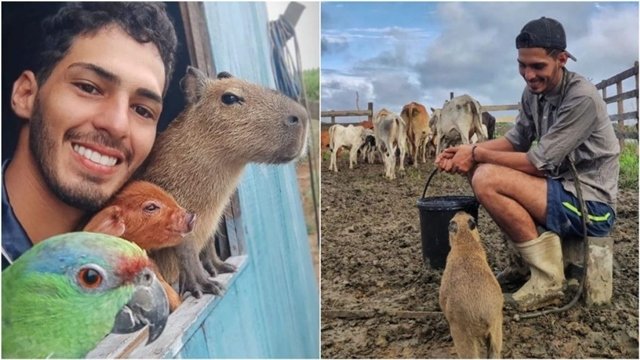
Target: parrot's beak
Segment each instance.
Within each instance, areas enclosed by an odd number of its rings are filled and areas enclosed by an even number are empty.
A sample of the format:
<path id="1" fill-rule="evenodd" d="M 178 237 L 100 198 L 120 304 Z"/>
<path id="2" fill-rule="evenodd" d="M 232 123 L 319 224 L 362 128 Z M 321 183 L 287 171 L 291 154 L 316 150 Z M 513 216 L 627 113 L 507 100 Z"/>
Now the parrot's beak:
<path id="1" fill-rule="evenodd" d="M 116 316 L 116 320 L 112 332 L 122 334 L 131 333 L 149 325 L 149 336 L 147 344 L 151 343 L 158 338 L 164 329 L 169 315 L 169 303 L 165 291 L 153 272 L 149 269 L 145 269 L 138 276 L 134 293 L 131 299 Z"/>

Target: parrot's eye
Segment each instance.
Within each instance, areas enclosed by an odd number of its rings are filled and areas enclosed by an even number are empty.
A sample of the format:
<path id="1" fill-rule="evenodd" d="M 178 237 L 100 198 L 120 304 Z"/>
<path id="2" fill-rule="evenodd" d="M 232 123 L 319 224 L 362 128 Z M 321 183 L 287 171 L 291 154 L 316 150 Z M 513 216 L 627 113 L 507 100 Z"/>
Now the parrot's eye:
<path id="1" fill-rule="evenodd" d="M 160 208 L 157 204 L 153 202 L 149 202 L 144 206 L 144 210 L 147 212 L 153 212 L 159 209 Z"/>
<path id="2" fill-rule="evenodd" d="M 99 287 L 102 282 L 103 278 L 101 274 L 96 269 L 90 268 L 82 268 L 79 272 L 77 277 L 80 285 L 84 287 L 93 289 Z"/>

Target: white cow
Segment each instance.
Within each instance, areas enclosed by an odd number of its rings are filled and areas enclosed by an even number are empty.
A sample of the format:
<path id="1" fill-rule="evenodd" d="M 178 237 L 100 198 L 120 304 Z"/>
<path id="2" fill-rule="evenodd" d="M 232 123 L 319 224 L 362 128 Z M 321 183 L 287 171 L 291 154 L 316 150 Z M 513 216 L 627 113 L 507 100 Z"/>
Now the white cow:
<path id="1" fill-rule="evenodd" d="M 376 115 L 373 120 L 374 131 L 376 140 L 376 146 L 382 155 L 383 160 L 385 167 L 385 176 L 390 179 L 395 179 L 396 148 L 400 150 L 400 161 L 399 170 L 404 172 L 404 159 L 406 152 L 406 123 L 400 116 L 383 108 Z"/>
<path id="2" fill-rule="evenodd" d="M 432 153 L 434 157 L 437 155 L 438 138 L 437 127 L 441 114 L 441 109 L 435 109 L 431 106 L 432 113 L 429 122 L 430 133 L 429 133 L 425 142 L 424 146 L 429 157 Z"/>
<path id="3" fill-rule="evenodd" d="M 480 141 L 477 133 L 474 133 L 472 137 L 470 138 L 470 142 L 473 144 L 475 144 Z M 482 135 L 484 135 L 488 140 L 488 133 L 487 126 L 484 124 L 482 124 Z"/>
<path id="4" fill-rule="evenodd" d="M 436 124 L 438 137 L 437 154 L 441 153 L 445 148 L 456 145 L 461 142 L 468 145 L 473 134 L 478 134 L 478 141 L 485 141 L 487 137 L 485 132 L 482 128 L 480 104 L 474 99 L 468 95 L 462 95 L 445 102 L 438 120 Z"/>
<path id="5" fill-rule="evenodd" d="M 330 149 L 331 153 L 329 170 L 333 170 L 338 173 L 336 158 L 337 151 L 343 146 L 350 148 L 349 161 L 349 168 L 353 170 L 353 163 L 357 164 L 357 152 L 364 140 L 363 139 L 364 127 L 349 125 L 347 127 L 337 124 L 329 127 Z"/>

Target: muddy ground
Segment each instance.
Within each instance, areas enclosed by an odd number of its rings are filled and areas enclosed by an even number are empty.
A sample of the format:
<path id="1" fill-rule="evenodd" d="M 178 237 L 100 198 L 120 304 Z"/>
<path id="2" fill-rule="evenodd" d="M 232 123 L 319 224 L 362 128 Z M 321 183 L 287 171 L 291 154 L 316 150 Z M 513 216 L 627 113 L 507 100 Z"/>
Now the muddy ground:
<path id="1" fill-rule="evenodd" d="M 425 268 L 422 257 L 419 215 L 416 202 L 421 195 L 427 174 L 433 169 L 432 163 L 420 164 L 418 172 L 410 166 L 404 176 L 392 181 L 383 178 L 383 165 L 359 164 L 355 170 L 349 170 L 346 151 L 338 161 L 339 173 L 328 172 L 328 155 L 322 160 L 321 193 L 321 272 L 322 316 L 321 353 L 323 358 L 449 358 L 456 357 L 447 323 L 438 306 L 438 292 L 442 271 Z M 614 240 L 614 288 L 612 304 L 602 308 L 588 308 L 581 302 L 567 312 L 518 321 L 513 320 L 514 310 L 506 309 L 503 327 L 504 338 L 502 356 L 506 358 L 638 358 L 638 194 L 636 190 L 621 190 L 618 199 L 618 217 L 612 236 Z M 500 231 L 481 206 L 479 214 L 479 231 L 487 250 L 489 264 L 495 273 L 507 265 L 507 257 Z M 436 176 L 427 195 L 471 194 L 471 189 L 461 177 L 442 173 Z"/>

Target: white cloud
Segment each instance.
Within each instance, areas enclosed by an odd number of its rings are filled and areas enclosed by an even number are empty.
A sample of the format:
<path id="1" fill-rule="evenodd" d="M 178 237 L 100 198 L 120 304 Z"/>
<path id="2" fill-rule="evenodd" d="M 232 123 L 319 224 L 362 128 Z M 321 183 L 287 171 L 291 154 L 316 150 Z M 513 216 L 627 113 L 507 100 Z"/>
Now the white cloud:
<path id="1" fill-rule="evenodd" d="M 451 91 L 458 95 L 467 93 L 487 105 L 511 104 L 519 101 L 525 84 L 517 70 L 515 38 L 526 22 L 543 16 L 552 17 L 562 22 L 567 34 L 568 49 L 578 58 L 578 63 L 570 61 L 567 67 L 596 82 L 629 68 L 638 58 L 638 3 L 603 3 L 599 4 L 580 2 L 563 3 L 549 2 L 482 3 L 466 2 L 447 2 L 438 4 L 434 17 L 438 31 L 437 36 L 421 29 L 396 26 L 375 29 L 365 28 L 348 30 L 350 43 L 348 69 L 341 69 L 344 74 L 356 76 L 361 84 L 368 83 L 369 94 L 377 109 L 385 106 L 396 112 L 409 101 L 420 101 L 431 107 L 440 107 Z M 323 109 L 342 99 L 334 94 L 323 100 Z M 354 109 L 354 96 L 341 93 L 349 98 L 345 109 Z M 376 36 L 383 40 L 367 43 L 364 38 Z M 360 92 L 360 99 L 365 99 L 365 92 Z M 362 41 L 362 47 L 356 47 L 357 41 Z M 340 88 L 339 81 L 334 86 Z"/>

